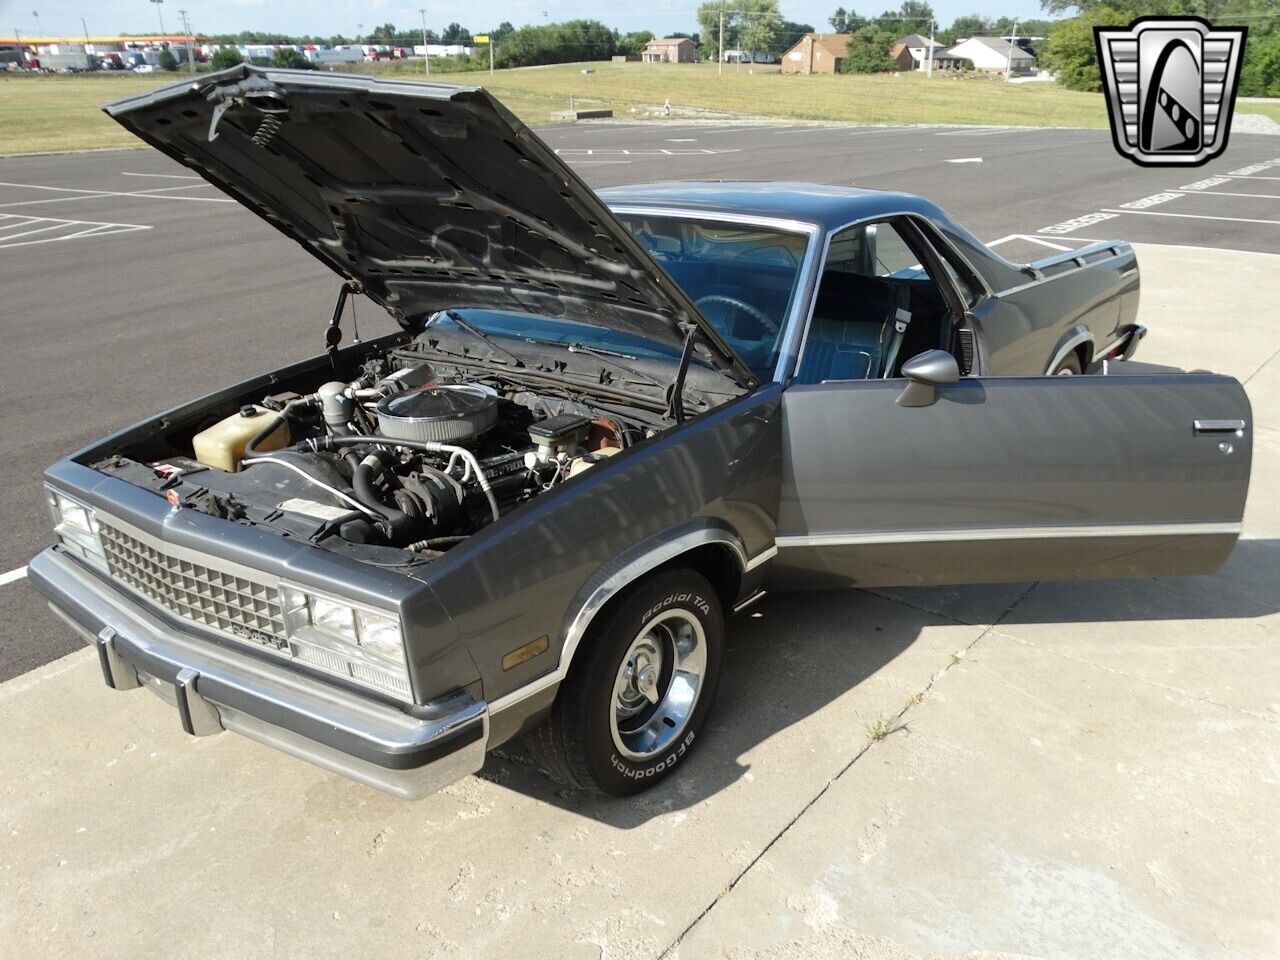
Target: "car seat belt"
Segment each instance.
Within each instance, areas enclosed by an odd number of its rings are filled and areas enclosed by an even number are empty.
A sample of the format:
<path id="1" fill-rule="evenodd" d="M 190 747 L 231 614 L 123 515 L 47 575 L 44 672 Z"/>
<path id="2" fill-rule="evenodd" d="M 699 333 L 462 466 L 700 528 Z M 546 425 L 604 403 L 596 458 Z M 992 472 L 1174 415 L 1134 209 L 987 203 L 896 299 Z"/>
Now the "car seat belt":
<path id="1" fill-rule="evenodd" d="M 893 378 L 897 357 L 899 353 L 912 317 L 911 311 L 904 306 L 897 306 L 895 310 L 893 321 L 894 333 L 886 354 L 882 378 Z M 905 300 L 909 304 L 909 291 L 904 287 L 899 289 L 899 300 Z"/>

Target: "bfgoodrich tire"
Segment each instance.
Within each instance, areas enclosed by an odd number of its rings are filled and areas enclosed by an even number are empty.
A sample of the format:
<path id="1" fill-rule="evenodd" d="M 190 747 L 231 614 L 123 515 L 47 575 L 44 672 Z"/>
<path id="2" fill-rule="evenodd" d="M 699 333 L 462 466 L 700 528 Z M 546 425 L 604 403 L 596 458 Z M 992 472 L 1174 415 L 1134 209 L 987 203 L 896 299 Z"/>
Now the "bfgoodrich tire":
<path id="1" fill-rule="evenodd" d="M 632 795 L 655 785 L 685 763 L 710 713 L 720 673 L 725 633 L 720 601 L 708 581 L 692 569 L 678 568 L 657 574 L 639 584 L 592 625 L 546 722 L 529 735 L 529 747 L 536 761 L 555 777 L 583 789 L 615 796 Z"/>

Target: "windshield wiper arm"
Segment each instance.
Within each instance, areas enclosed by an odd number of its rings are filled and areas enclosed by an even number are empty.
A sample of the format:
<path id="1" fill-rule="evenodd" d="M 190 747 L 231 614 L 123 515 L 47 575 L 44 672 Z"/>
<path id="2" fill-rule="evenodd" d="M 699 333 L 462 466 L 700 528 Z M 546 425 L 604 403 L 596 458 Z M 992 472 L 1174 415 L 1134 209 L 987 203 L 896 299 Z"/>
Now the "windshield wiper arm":
<path id="1" fill-rule="evenodd" d="M 522 359 L 499 344 L 492 338 L 478 329 L 454 310 L 444 310 L 443 314 L 462 330 L 485 343 L 495 350 L 503 354 L 512 360 L 517 367 L 524 367 L 525 363 Z"/>
<path id="2" fill-rule="evenodd" d="M 567 350 L 572 353 L 582 353 L 599 359 L 629 374 L 661 388 L 665 391 L 668 385 L 655 377 L 624 364 L 613 358 L 621 355 L 591 347 L 576 342 L 568 345 Z M 688 391 L 687 396 L 694 402 L 700 405 L 705 404 L 705 398 L 696 392 Z"/>

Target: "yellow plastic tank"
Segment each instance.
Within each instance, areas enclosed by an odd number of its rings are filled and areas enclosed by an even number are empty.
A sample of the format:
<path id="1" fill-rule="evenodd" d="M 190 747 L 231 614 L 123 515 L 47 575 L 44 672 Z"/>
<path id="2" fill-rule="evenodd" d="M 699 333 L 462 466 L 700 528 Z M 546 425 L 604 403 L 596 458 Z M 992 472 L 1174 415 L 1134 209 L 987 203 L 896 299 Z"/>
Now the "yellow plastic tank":
<path id="1" fill-rule="evenodd" d="M 276 413 L 260 406 L 249 406 L 196 434 L 194 438 L 195 459 L 204 465 L 230 472 L 238 472 L 248 443 L 276 417 Z M 280 449 L 290 443 L 290 433 L 287 420 L 280 418 L 278 427 L 257 448 L 259 452 Z"/>

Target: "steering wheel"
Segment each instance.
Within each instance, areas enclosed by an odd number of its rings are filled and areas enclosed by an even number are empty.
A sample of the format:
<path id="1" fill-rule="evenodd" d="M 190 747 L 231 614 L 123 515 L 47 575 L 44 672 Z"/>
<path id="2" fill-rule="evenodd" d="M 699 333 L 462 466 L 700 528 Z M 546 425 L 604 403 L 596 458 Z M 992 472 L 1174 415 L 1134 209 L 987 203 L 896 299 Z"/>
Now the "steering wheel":
<path id="1" fill-rule="evenodd" d="M 780 333 L 780 326 L 759 309 L 736 298 L 727 295 L 711 294 L 703 297 L 694 302 L 700 310 L 704 304 L 720 302 L 743 312 L 759 321 L 772 333 L 776 335 Z"/>

